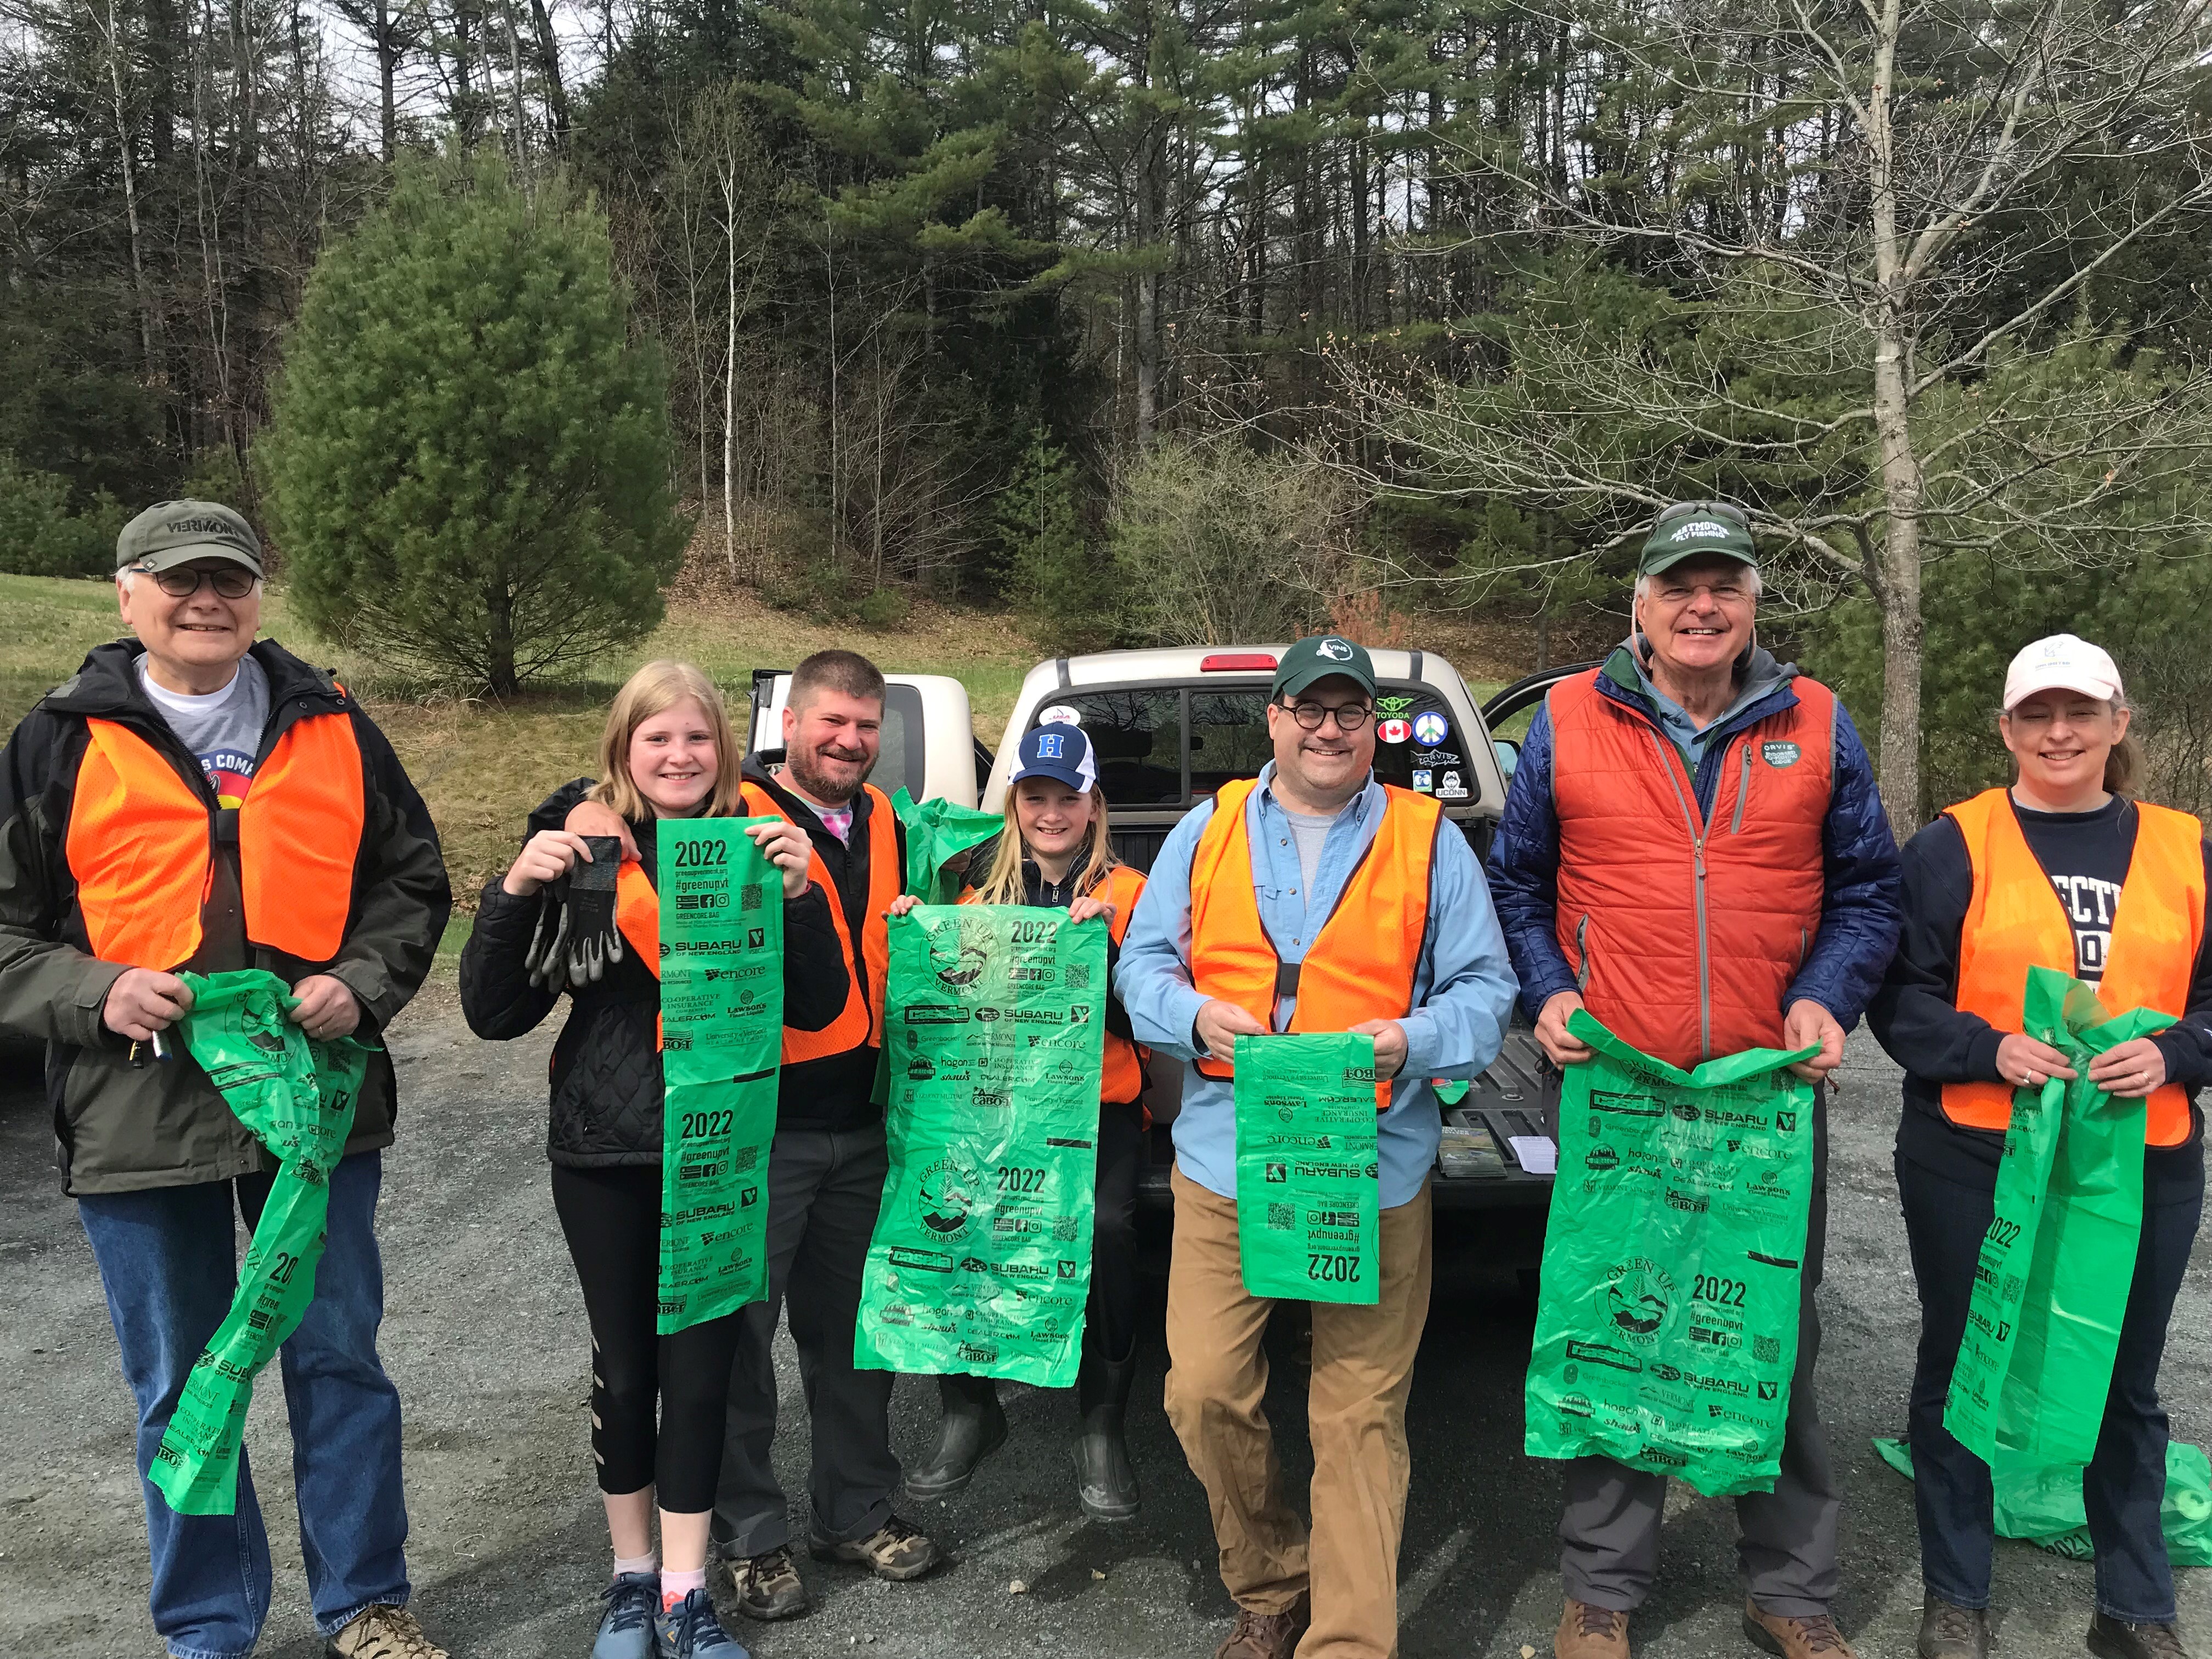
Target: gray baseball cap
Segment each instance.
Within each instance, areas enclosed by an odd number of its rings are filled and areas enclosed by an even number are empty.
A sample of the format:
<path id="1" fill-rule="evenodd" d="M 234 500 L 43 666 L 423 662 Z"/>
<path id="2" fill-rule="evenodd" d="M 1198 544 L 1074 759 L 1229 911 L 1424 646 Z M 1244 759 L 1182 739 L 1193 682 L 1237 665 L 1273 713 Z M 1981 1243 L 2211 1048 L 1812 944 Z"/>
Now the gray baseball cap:
<path id="1" fill-rule="evenodd" d="M 118 536 L 117 569 L 155 573 L 197 560 L 222 559 L 246 567 L 258 578 L 264 575 L 262 547 L 253 531 L 242 516 L 226 506 L 202 501 L 172 501 L 155 504 L 131 520 Z"/>

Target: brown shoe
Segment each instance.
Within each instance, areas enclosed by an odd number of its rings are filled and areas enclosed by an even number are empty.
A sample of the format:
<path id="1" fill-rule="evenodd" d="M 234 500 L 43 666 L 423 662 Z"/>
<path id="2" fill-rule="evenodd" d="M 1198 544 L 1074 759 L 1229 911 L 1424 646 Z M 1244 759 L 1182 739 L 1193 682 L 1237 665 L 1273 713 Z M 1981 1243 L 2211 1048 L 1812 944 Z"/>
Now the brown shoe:
<path id="1" fill-rule="evenodd" d="M 768 1623 L 798 1617 L 809 1611 L 809 1597 L 787 1545 L 753 1557 L 733 1559 L 727 1563 L 737 1610 L 746 1618 Z"/>
<path id="2" fill-rule="evenodd" d="M 1231 1633 L 1216 1650 L 1214 1659 L 1291 1659 L 1310 1622 L 1310 1601 L 1302 1596 L 1291 1610 L 1277 1613 L 1261 1613 L 1240 1607 Z"/>
<path id="3" fill-rule="evenodd" d="M 938 1565 L 941 1557 L 933 1541 L 895 1514 L 882 1527 L 863 1539 L 848 1541 L 831 1540 L 810 1533 L 809 1551 L 817 1559 L 863 1565 L 877 1577 L 901 1583 L 922 1577 Z"/>
<path id="4" fill-rule="evenodd" d="M 1562 1618 L 1555 1633 L 1554 1650 L 1556 1659 L 1628 1659 L 1628 1613 L 1569 1599 L 1565 1603 Z"/>
<path id="5" fill-rule="evenodd" d="M 1858 1659 L 1831 1616 L 1825 1613 L 1805 1618 L 1769 1613 L 1747 1600 L 1742 1621 L 1744 1633 L 1754 1644 L 1779 1659 Z"/>
<path id="6" fill-rule="evenodd" d="M 404 1608 L 380 1604 L 372 1606 L 325 1640 L 325 1653 L 331 1659 L 448 1659 L 447 1653 L 428 1639 L 414 1615 Z"/>

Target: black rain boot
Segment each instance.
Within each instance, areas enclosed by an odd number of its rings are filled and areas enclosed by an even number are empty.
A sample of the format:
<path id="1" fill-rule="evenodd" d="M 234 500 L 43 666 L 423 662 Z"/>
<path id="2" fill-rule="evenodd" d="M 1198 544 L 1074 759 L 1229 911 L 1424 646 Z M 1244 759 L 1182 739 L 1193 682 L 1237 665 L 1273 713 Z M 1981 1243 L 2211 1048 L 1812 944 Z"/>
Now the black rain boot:
<path id="1" fill-rule="evenodd" d="M 917 1498 L 935 1499 L 964 1490 L 979 1464 L 1005 1443 L 1008 1428 L 994 1380 L 963 1375 L 943 1375 L 939 1378 L 944 1416 L 937 1449 L 921 1468 L 906 1473 L 906 1488 Z"/>
<path id="2" fill-rule="evenodd" d="M 1133 1382 L 1135 1365 L 1133 1354 L 1120 1363 L 1101 1362 L 1085 1354 L 1079 1376 L 1079 1398 L 1083 1424 L 1074 1447 L 1080 1506 L 1087 1518 L 1103 1522 L 1128 1521 L 1139 1512 L 1140 1498 L 1137 1478 L 1127 1451 L 1124 1435 L 1126 1407 Z"/>

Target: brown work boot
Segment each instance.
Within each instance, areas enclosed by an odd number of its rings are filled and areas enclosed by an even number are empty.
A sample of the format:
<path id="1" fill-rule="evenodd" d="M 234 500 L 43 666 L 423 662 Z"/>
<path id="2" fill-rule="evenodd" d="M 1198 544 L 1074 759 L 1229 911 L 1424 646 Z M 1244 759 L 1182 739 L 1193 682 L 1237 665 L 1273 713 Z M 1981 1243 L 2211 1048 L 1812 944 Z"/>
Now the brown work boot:
<path id="1" fill-rule="evenodd" d="M 1917 1659 L 1989 1659 L 1990 1637 L 1988 1619 L 1984 1609 L 1963 1607 L 1930 1594 L 1925 1594 L 1917 1644 Z"/>
<path id="2" fill-rule="evenodd" d="M 810 1610 L 808 1595 L 787 1546 L 781 1546 L 757 1556 L 731 1559 L 727 1564 L 737 1609 L 744 1617 L 767 1623 L 798 1617 Z"/>
<path id="3" fill-rule="evenodd" d="M 848 1541 L 830 1540 L 817 1533 L 809 1534 L 809 1550 L 815 1559 L 862 1565 L 878 1577 L 899 1583 L 921 1577 L 939 1564 L 941 1558 L 936 1546 L 924 1534 L 895 1514 L 882 1527 L 863 1539 Z"/>
<path id="4" fill-rule="evenodd" d="M 1310 1622 L 1310 1602 L 1303 1596 L 1290 1610 L 1277 1613 L 1261 1613 L 1240 1607 L 1232 1631 L 1217 1649 L 1213 1659 L 1291 1659 Z"/>
<path id="5" fill-rule="evenodd" d="M 428 1639 L 414 1615 L 404 1608 L 380 1604 L 373 1605 L 325 1640 L 325 1654 L 331 1659 L 448 1659 L 447 1653 Z"/>
<path id="6" fill-rule="evenodd" d="M 1858 1659 L 1830 1614 L 1801 1617 L 1769 1613 L 1747 1600 L 1742 1621 L 1744 1633 L 1754 1644 L 1779 1659 Z"/>
<path id="7" fill-rule="evenodd" d="M 1554 1650 L 1556 1659 L 1626 1659 L 1629 1652 L 1627 1636 L 1629 1614 L 1571 1599 L 1565 1601 L 1561 1620 L 1555 1633 Z"/>

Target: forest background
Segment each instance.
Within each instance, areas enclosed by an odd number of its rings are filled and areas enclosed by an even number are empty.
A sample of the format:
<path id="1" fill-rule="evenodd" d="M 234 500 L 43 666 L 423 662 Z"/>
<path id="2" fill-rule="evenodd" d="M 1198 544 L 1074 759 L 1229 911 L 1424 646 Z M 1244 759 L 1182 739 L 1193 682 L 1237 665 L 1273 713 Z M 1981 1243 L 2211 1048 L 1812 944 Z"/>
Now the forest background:
<path id="1" fill-rule="evenodd" d="M 627 345 L 650 359 L 667 495 L 690 550 L 686 575 L 836 622 L 896 630 L 916 604 L 986 608 L 1047 650 L 1277 637 L 1325 623 L 1388 644 L 1475 617 L 1505 667 L 1530 670 L 1601 651 L 1622 634 L 1634 549 L 1656 505 L 1707 495 L 1746 502 L 1771 550 L 1761 637 L 1840 686 L 1881 759 L 1885 796 L 1901 828 L 2002 773 L 1990 708 L 2011 650 L 2065 627 L 2114 649 L 2152 741 L 2151 793 L 2194 809 L 2212 804 L 2212 661 L 2203 628 L 2212 591 L 2212 335 L 2205 15 L 2184 0 L 0 0 L 0 571 L 102 574 L 116 526 L 140 504 L 183 494 L 238 501 L 289 551 L 266 458 L 311 271 L 407 190 L 519 200 L 613 275 Z"/>

